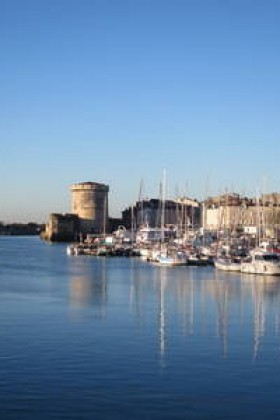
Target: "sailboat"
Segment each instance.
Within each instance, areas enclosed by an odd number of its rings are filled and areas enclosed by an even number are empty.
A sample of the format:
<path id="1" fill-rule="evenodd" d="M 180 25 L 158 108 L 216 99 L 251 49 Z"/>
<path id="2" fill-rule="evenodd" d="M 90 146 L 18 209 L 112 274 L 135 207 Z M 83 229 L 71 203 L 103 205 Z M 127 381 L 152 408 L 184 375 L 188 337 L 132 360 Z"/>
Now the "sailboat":
<path id="1" fill-rule="evenodd" d="M 262 199 L 262 212 L 261 212 L 259 195 L 258 197 L 257 203 L 258 207 L 258 244 L 259 246 L 252 250 L 250 252 L 248 259 L 244 260 L 241 265 L 241 272 L 244 273 L 260 274 L 265 275 L 280 275 L 280 259 L 278 253 L 269 251 L 265 242 L 261 243 L 261 235 L 265 229 L 263 203 Z"/>
<path id="2" fill-rule="evenodd" d="M 187 265 L 188 260 L 186 255 L 182 252 L 178 251 L 174 251 L 174 253 L 171 253 L 167 251 L 164 255 L 164 253 L 159 253 L 161 254 L 157 257 L 157 261 L 160 265 L 165 266 L 180 266 Z"/>
<path id="3" fill-rule="evenodd" d="M 218 241 L 216 258 L 214 258 L 214 265 L 217 269 L 225 271 L 232 271 L 236 272 L 241 271 L 241 259 L 236 257 L 232 255 L 230 233 L 228 230 L 226 237 L 223 238 L 224 243 L 225 244 L 221 246 Z M 228 200 L 229 196 L 226 191 L 226 200 L 225 207 L 223 207 L 220 214 L 220 218 L 219 223 L 221 229 L 223 222 L 224 228 L 226 228 L 228 220 Z M 218 239 L 221 240 L 221 238 Z"/>
<path id="4" fill-rule="evenodd" d="M 165 170 L 164 172 L 162 190 L 162 198 L 161 221 L 161 248 L 159 253 L 157 257 L 157 263 L 163 266 L 179 266 L 187 264 L 187 258 L 186 254 L 180 251 L 176 248 L 172 249 L 167 246 L 164 246 L 165 232 L 165 194 L 165 182 L 166 184 L 165 175 Z"/>

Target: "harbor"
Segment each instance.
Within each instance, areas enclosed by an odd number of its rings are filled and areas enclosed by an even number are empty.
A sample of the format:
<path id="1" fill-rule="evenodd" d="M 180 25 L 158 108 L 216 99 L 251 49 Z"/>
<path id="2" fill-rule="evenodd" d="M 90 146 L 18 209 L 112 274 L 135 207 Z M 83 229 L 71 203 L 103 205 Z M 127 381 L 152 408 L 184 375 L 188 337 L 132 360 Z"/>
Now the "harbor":
<path id="1" fill-rule="evenodd" d="M 2 0 L 0 5 L 1 58 L 0 133 L 2 148 L 0 198 L 0 420 L 208 420 L 280 420 L 280 203 L 279 164 L 280 66 L 279 51 L 280 29 L 280 1 L 157 0 Z"/>
<path id="2" fill-rule="evenodd" d="M 67 255 L 72 256 L 85 255 L 99 257 L 140 257 L 144 261 L 167 267 L 186 266 L 203 266 L 212 265 L 218 270 L 239 272 L 255 274 L 280 276 L 280 245 L 275 241 L 260 241 L 259 237 L 248 235 L 222 235 L 218 232 L 205 237 L 198 232 L 186 238 L 176 238 L 176 235 L 163 236 L 160 230 L 157 230 L 158 238 L 148 239 L 143 240 L 143 230 L 147 235 L 150 230 L 154 234 L 156 230 L 146 228 L 137 232 L 128 232 L 123 228 L 110 235 L 105 235 L 101 237 L 88 236 L 84 241 L 67 245 L 66 250 Z"/>
<path id="3" fill-rule="evenodd" d="M 70 188 L 72 199 L 72 213 L 61 215 L 52 213 L 41 237 L 46 240 L 58 242 L 72 242 L 66 246 L 66 253 L 70 256 L 81 255 L 111 257 L 140 257 L 146 261 L 168 267 L 195 265 L 199 266 L 214 265 L 217 270 L 232 271 L 264 275 L 280 276 L 280 246 L 279 241 L 280 197 L 278 193 L 258 195 L 254 198 L 248 198 L 236 193 L 226 193 L 216 197 L 209 197 L 202 202 L 186 197 L 178 197 L 172 200 L 165 197 L 165 172 L 159 199 L 141 200 L 122 213 L 122 218 L 117 222 L 124 223 L 116 227 L 108 216 L 108 199 L 109 185 L 92 182 L 75 183 Z"/>
<path id="4" fill-rule="evenodd" d="M 1 258 L 0 289 L 2 343 L 0 353 L 2 368 L 0 412 L 1 418 L 10 419 L 17 418 L 20 411 L 22 419 L 39 418 L 128 418 L 141 419 L 149 417 L 156 419 L 182 418 L 195 419 L 217 418 L 238 419 L 246 415 L 261 420 L 266 416 L 276 420 L 279 415 L 279 401 L 280 279 L 276 276 L 261 276 L 216 270 L 213 266 L 198 267 L 194 266 L 168 268 L 148 263 L 139 257 L 130 258 L 116 257 L 112 258 L 80 256 L 70 258 L 65 251 L 65 244 L 48 244 L 36 238 L 0 237 Z"/>

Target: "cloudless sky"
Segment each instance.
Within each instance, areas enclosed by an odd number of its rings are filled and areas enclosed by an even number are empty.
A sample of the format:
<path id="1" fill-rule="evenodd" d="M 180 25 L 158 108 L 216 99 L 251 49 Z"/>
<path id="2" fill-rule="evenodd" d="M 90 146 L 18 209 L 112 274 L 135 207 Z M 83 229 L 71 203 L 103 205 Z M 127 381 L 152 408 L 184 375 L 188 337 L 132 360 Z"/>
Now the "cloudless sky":
<path id="1" fill-rule="evenodd" d="M 0 0 L 0 142 L 1 146 L 0 185 L 0 221 L 46 221 L 50 212 L 70 212 L 70 185 L 75 182 L 94 181 L 110 184 L 109 202 L 111 215 L 120 216 L 122 210 L 138 199 L 141 179 L 144 183 L 143 197 L 159 197 L 159 183 L 165 168 L 170 199 L 178 193 L 200 199 L 229 190 L 253 196 L 260 185 L 267 191 L 280 191 L 280 129 L 280 2 L 271 0 Z"/>

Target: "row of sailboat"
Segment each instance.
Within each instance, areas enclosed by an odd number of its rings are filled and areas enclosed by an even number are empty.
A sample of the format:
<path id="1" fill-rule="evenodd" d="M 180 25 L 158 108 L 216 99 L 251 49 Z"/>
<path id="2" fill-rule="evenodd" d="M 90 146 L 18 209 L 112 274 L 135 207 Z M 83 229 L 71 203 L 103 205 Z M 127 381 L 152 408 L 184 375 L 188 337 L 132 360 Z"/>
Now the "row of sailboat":
<path id="1" fill-rule="evenodd" d="M 258 246 L 241 245 L 240 239 L 235 238 L 233 243 L 229 246 L 221 243 L 214 239 L 208 246 L 199 246 L 195 245 L 195 237 L 190 241 L 181 242 L 175 239 L 166 241 L 162 240 L 141 242 L 133 242 L 123 237 L 111 239 L 106 242 L 106 238 L 76 244 L 72 244 L 67 247 L 67 253 L 70 255 L 76 255 L 83 254 L 99 256 L 139 256 L 147 261 L 163 266 L 203 265 L 212 264 L 219 270 L 267 275 L 280 275 L 280 253 L 278 249 L 272 249 L 268 243 L 263 243 Z"/>

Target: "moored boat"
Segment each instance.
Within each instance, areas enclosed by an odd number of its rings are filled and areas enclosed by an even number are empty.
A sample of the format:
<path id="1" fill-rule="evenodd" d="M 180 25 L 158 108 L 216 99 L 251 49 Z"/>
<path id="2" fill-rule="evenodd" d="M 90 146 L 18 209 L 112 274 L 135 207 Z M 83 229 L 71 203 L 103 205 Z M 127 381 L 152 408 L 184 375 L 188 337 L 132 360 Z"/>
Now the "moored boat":
<path id="1" fill-rule="evenodd" d="M 241 272 L 244 273 L 258 274 L 267 275 L 280 275 L 280 261 L 279 256 L 277 253 L 256 249 L 252 250 L 249 257 L 241 263 Z"/>
<path id="2" fill-rule="evenodd" d="M 215 259 L 214 260 L 214 264 L 215 268 L 220 269 L 218 270 L 240 272 L 241 270 L 241 261 L 233 258 L 231 257 L 219 257 Z"/>
<path id="3" fill-rule="evenodd" d="M 168 253 L 160 253 L 157 257 L 157 261 L 160 265 L 165 266 L 180 266 L 187 265 L 188 259 L 186 255 L 182 252 L 176 252 L 170 253 L 166 252 Z"/>

